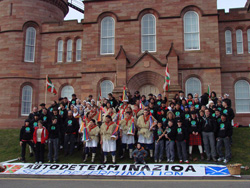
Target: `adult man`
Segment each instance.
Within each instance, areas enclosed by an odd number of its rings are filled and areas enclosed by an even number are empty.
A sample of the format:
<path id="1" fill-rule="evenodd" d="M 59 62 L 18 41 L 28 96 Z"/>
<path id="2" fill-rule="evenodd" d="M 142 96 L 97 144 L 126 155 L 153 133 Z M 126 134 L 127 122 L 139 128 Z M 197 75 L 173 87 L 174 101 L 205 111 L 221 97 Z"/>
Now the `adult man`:
<path id="1" fill-rule="evenodd" d="M 37 107 L 33 107 L 33 109 L 31 113 L 29 115 L 28 119 L 31 121 L 33 121 L 35 115 L 37 114 L 39 116 L 38 108 Z"/>
<path id="2" fill-rule="evenodd" d="M 39 110 L 39 115 L 41 115 L 43 111 L 43 109 L 46 109 L 46 104 L 45 103 L 41 103 L 39 106 L 42 108 Z"/>
<path id="3" fill-rule="evenodd" d="M 115 108 L 117 106 L 117 102 L 115 98 L 113 97 L 112 93 L 109 93 L 108 96 L 108 101 L 111 105 L 111 107 Z"/>
<path id="4" fill-rule="evenodd" d="M 135 104 L 138 99 L 140 101 L 141 98 L 139 90 L 138 92 L 137 90 L 134 94 L 133 100 L 132 104 Z"/>
<path id="5" fill-rule="evenodd" d="M 210 112 L 209 109 L 206 109 L 205 112 L 205 117 L 201 119 L 202 131 L 203 141 L 205 150 L 207 157 L 207 161 L 211 160 L 211 156 L 213 160 L 213 161 L 217 161 L 216 158 L 215 140 L 215 138 L 214 134 L 216 130 L 216 123 L 214 119 L 210 116 Z"/>

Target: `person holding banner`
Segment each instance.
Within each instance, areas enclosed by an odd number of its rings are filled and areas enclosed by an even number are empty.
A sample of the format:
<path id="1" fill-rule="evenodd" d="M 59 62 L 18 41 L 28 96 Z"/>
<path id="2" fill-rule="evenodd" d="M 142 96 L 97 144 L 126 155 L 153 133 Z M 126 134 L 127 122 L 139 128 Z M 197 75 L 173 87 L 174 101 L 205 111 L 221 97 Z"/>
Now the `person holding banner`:
<path id="1" fill-rule="evenodd" d="M 112 120 L 111 116 L 109 115 L 107 115 L 105 119 L 105 122 L 101 125 L 100 136 L 101 136 L 100 143 L 102 147 L 102 149 L 104 153 L 104 164 L 108 163 L 107 162 L 107 157 L 109 152 L 111 152 L 112 156 L 112 161 L 115 165 L 116 161 L 116 141 L 118 138 L 118 129 L 119 131 L 118 125 L 115 124 Z"/>
<path id="2" fill-rule="evenodd" d="M 150 152 L 150 156 L 152 159 L 153 155 L 153 132 L 151 128 L 152 126 L 156 124 L 157 121 L 156 120 L 150 113 L 148 108 L 145 108 L 144 113 L 144 115 L 140 116 L 137 121 L 138 133 L 138 142 L 143 145 L 147 146 Z"/>
<path id="3" fill-rule="evenodd" d="M 128 144 L 129 152 L 129 156 L 131 160 L 132 158 L 132 156 L 133 146 L 135 142 L 134 133 L 135 135 L 135 124 L 134 119 L 131 113 L 130 112 L 126 112 L 125 114 L 125 118 L 124 119 L 120 121 L 120 135 L 122 142 L 122 147 L 123 153 L 121 157 L 122 158 L 123 158 L 125 153 L 126 147 Z"/>
<path id="4" fill-rule="evenodd" d="M 96 125 L 96 121 L 93 119 L 92 118 L 87 127 L 87 128 L 89 139 L 90 140 L 86 141 L 85 152 L 85 158 L 83 162 L 86 162 L 87 160 L 90 149 L 91 149 L 92 153 L 92 155 L 91 162 L 94 163 L 99 139 L 100 128 Z"/>

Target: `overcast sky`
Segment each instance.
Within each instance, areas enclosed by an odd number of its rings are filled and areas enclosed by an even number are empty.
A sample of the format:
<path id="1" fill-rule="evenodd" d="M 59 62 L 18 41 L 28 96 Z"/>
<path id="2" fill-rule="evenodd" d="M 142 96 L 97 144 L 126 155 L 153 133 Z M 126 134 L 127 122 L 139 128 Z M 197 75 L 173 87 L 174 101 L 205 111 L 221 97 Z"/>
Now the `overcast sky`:
<path id="1" fill-rule="evenodd" d="M 218 0 L 218 9 L 225 9 L 228 13 L 229 8 L 235 8 L 244 7 L 246 3 L 247 0 Z M 70 8 L 70 10 L 68 14 L 65 18 L 65 20 L 74 20 L 76 19 L 81 20 L 83 18 L 83 14 L 76 11 Z"/>

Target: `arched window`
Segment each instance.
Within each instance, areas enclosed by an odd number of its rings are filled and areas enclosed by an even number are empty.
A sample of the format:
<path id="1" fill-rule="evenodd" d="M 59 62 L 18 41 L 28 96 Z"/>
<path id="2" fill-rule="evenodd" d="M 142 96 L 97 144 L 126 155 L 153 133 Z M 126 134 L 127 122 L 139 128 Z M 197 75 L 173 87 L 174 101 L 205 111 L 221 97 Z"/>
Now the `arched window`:
<path id="1" fill-rule="evenodd" d="M 69 101 L 70 100 L 72 99 L 72 94 L 74 94 L 74 88 L 72 86 L 68 85 L 66 87 L 65 85 L 62 89 L 61 93 L 61 97 L 67 97 Z"/>
<path id="2" fill-rule="evenodd" d="M 200 39 L 199 22 L 199 17 L 197 13 L 193 11 L 188 11 L 190 12 L 185 13 L 184 18 L 184 46 L 185 50 L 200 50 Z"/>
<path id="3" fill-rule="evenodd" d="M 31 114 L 32 104 L 32 96 L 33 90 L 31 86 L 27 85 L 23 87 L 22 90 L 22 94 L 21 109 L 21 115 L 24 116 L 28 116 L 29 114 L 30 112 Z"/>
<path id="4" fill-rule="evenodd" d="M 28 27 L 26 31 L 25 49 L 25 56 L 24 61 L 27 62 L 34 62 L 35 56 L 35 52 L 36 36 L 36 29 L 33 27 Z"/>
<path id="5" fill-rule="evenodd" d="M 242 29 L 241 31 L 240 29 L 236 31 L 236 35 L 237 47 L 237 54 L 243 54 L 244 53 L 243 46 L 243 42 Z"/>
<path id="6" fill-rule="evenodd" d="M 70 38 L 67 42 L 67 62 L 72 62 L 72 41 Z"/>
<path id="7" fill-rule="evenodd" d="M 76 61 L 81 61 L 81 56 L 82 44 L 82 40 L 81 39 L 77 39 L 76 42 Z"/>
<path id="8" fill-rule="evenodd" d="M 109 93 L 112 93 L 114 88 L 114 86 L 112 82 L 108 80 L 106 80 L 102 82 L 101 85 L 101 93 L 102 97 L 107 98 Z"/>
<path id="9" fill-rule="evenodd" d="M 230 30 L 226 30 L 225 33 L 225 38 L 226 50 L 226 54 L 232 54 L 232 34 Z"/>
<path id="10" fill-rule="evenodd" d="M 63 40 L 59 40 L 58 43 L 58 49 L 57 58 L 57 62 L 63 62 Z"/>
<path id="11" fill-rule="evenodd" d="M 152 14 L 147 14 L 142 17 L 141 26 L 141 46 L 142 52 L 148 51 L 151 52 L 156 52 L 156 19 L 154 15 Z"/>
<path id="12" fill-rule="evenodd" d="M 200 97 L 201 95 L 201 83 L 199 79 L 194 77 L 189 78 L 186 82 L 185 86 L 186 90 L 186 95 L 189 95 L 187 94 L 192 93 L 194 95 L 195 93 L 199 94 Z"/>
<path id="13" fill-rule="evenodd" d="M 109 54 L 114 54 L 114 49 L 115 31 L 115 22 L 113 18 L 111 17 L 105 17 L 101 22 L 101 45 L 100 52 L 102 55 Z"/>
<path id="14" fill-rule="evenodd" d="M 247 30 L 248 46 L 248 53 L 250 53 L 250 29 Z"/>
<path id="15" fill-rule="evenodd" d="M 244 80 L 240 80 L 235 83 L 235 100 L 236 112 L 239 113 L 250 113 L 250 87 L 248 82 Z"/>

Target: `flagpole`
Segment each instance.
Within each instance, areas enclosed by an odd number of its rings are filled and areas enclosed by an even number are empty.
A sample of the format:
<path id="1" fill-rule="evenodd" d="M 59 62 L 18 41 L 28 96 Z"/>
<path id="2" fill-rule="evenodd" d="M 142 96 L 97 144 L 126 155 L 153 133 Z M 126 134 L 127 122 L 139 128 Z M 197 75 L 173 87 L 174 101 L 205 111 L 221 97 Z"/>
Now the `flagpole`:
<path id="1" fill-rule="evenodd" d="M 46 81 L 45 88 L 45 105 L 47 102 L 47 85 L 48 75 L 46 75 L 46 79 L 45 83 Z"/>

